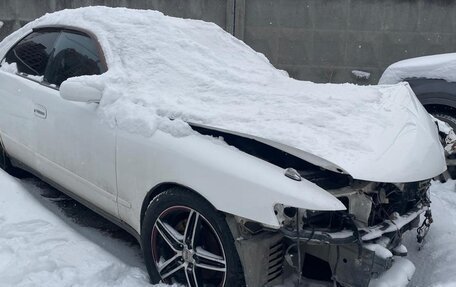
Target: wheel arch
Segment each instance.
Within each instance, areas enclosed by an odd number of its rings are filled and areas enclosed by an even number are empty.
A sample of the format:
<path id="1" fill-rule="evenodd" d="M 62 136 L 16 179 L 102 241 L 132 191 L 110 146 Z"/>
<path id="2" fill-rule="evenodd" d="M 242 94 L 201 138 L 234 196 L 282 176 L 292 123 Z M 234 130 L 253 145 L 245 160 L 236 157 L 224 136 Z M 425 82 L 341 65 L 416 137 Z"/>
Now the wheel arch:
<path id="1" fill-rule="evenodd" d="M 420 101 L 429 113 L 436 112 L 448 112 L 456 114 L 456 83 L 450 82 L 440 79 L 434 79 L 415 78 L 411 79 L 406 79 L 415 94 Z"/>
<path id="2" fill-rule="evenodd" d="M 417 94 L 417 96 L 420 101 L 426 109 L 426 110 L 430 111 L 434 111 L 438 110 L 440 111 L 445 109 L 449 110 L 453 110 L 456 111 L 456 95 L 449 94 L 443 93 L 439 92 L 441 93 L 435 93 Z"/>
<path id="3" fill-rule="evenodd" d="M 153 199 L 162 193 L 172 188 L 180 188 L 184 189 L 193 194 L 203 199 L 215 209 L 219 210 L 213 206 L 207 199 L 198 192 L 191 188 L 182 184 L 174 182 L 163 182 L 158 184 L 151 189 L 149 191 L 144 198 L 142 203 L 140 217 L 140 226 L 142 227 L 143 222 L 145 214 L 150 203 Z"/>

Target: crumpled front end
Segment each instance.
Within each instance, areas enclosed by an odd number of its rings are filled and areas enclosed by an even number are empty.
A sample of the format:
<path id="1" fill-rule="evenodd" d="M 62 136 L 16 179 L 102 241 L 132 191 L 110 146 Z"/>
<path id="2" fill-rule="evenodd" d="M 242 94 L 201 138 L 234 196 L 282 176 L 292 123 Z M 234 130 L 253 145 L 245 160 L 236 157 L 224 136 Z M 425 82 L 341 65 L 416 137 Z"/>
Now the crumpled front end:
<path id="1" fill-rule="evenodd" d="M 335 282 L 344 286 L 406 286 L 411 278 L 415 270 L 413 264 L 404 258 L 407 254 L 407 249 L 402 243 L 402 237 L 405 232 L 419 227 L 420 215 L 425 215 L 428 223 L 432 221 L 428 189 L 430 184 L 430 180 L 403 184 L 378 183 L 359 181 L 354 181 L 347 187 L 338 188 L 329 191 L 347 206 L 347 211 L 324 212 L 298 209 L 280 205 L 276 206 L 276 212 L 283 225 L 281 232 L 286 240 L 288 248 L 285 257 L 291 270 L 297 270 L 301 273 L 303 280 L 310 280 L 317 281 L 321 284 L 331 285 Z M 418 239 L 422 239 L 429 226 L 421 226 L 419 230 Z"/>
<path id="2" fill-rule="evenodd" d="M 415 271 L 413 263 L 406 259 L 407 249 L 402 243 L 403 234 L 416 228 L 418 245 L 422 243 L 432 223 L 429 194 L 430 180 L 405 183 L 385 183 L 357 180 L 345 175 L 323 170 L 298 170 L 300 176 L 324 189 L 339 200 L 347 209 L 328 211 L 303 209 L 284 204 L 275 204 L 274 211 L 280 226 L 278 230 L 257 222 L 235 216 L 227 216 L 244 268 L 247 286 L 277 286 L 292 278 L 298 278 L 302 282 L 316 284 L 316 286 L 339 286 L 354 287 L 391 286 L 398 287 L 408 285 Z M 295 180 L 300 177 L 289 177 Z"/>
<path id="3" fill-rule="evenodd" d="M 275 286 L 282 283 L 285 278 L 296 277 L 325 286 L 337 283 L 343 286 L 406 286 L 414 272 L 413 263 L 403 258 L 408 252 L 402 244 L 402 234 L 415 228 L 419 230 L 418 239 L 422 241 L 432 221 L 428 190 L 431 178 L 439 175 L 446 167 L 435 124 L 421 106 L 417 104 L 415 117 L 406 117 L 403 122 L 410 132 L 393 132 L 387 137 L 396 139 L 380 141 L 377 147 L 382 147 L 384 151 L 378 159 L 354 158 L 352 163 L 339 165 L 331 161 L 297 149 L 258 137 L 199 125 L 192 125 L 193 129 L 204 135 L 222 137 L 226 143 L 254 157 L 283 169 L 283 177 L 278 179 L 275 175 L 270 182 L 261 182 L 264 187 L 256 201 L 267 199 L 271 204 L 271 215 L 274 220 L 263 221 L 236 213 L 227 217 L 245 273 L 247 286 Z M 263 211 L 250 202 L 249 212 L 256 213 Z M 425 225 L 418 227 L 422 213 L 426 217 Z M 293 191 L 296 197 L 289 197 L 289 191 Z M 280 193 L 275 190 L 267 193 L 273 185 Z"/>

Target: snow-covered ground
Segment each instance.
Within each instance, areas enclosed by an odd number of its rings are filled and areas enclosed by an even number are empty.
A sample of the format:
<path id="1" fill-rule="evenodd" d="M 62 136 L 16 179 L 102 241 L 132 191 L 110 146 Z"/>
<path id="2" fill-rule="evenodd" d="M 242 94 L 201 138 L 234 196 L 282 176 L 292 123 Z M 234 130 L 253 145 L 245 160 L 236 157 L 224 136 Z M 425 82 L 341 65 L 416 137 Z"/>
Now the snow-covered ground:
<path id="1" fill-rule="evenodd" d="M 57 192 L 45 184 L 34 178 L 20 180 L 10 177 L 0 169 L 0 286 L 46 286 L 50 287 L 81 286 L 145 286 L 148 282 L 148 276 L 142 261 L 138 245 L 126 240 L 114 239 L 115 232 L 110 234 L 106 229 L 106 225 L 103 220 L 78 204 Z"/>
<path id="2" fill-rule="evenodd" d="M 112 286 L 147 286 L 148 278 L 139 247 L 132 237 L 94 213 L 35 178 L 17 179 L 11 177 L 0 170 L 0 286 Z M 432 188 L 434 223 L 422 250 L 418 251 L 414 232 L 407 235 L 406 240 L 409 251 L 409 258 L 416 264 L 417 270 L 410 286 L 419 286 L 451 287 L 456 285 L 456 181 L 451 181 L 445 184 L 433 183 Z"/>
<path id="3" fill-rule="evenodd" d="M 407 234 L 405 242 L 409 252 L 409 259 L 416 265 L 417 269 L 414 277 L 410 285 L 413 286 L 425 286 L 456 287 L 456 181 L 450 181 L 444 184 L 434 182 L 431 188 L 432 200 L 432 207 L 434 222 L 428 235 L 424 246 L 420 252 L 416 247 L 416 233 Z"/>

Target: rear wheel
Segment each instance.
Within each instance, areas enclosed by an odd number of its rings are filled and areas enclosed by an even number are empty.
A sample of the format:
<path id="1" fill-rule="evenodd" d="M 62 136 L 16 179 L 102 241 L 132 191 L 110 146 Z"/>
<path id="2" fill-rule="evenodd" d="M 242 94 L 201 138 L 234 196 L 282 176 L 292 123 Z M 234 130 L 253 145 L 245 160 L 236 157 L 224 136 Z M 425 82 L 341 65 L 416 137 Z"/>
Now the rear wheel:
<path id="1" fill-rule="evenodd" d="M 27 174 L 26 172 L 13 166 L 5 150 L 4 150 L 2 142 L 0 140 L 0 168 L 2 169 L 11 175 L 21 178 L 26 176 Z"/>
<path id="2" fill-rule="evenodd" d="M 10 172 L 13 168 L 9 159 L 7 155 L 0 140 L 0 168 L 7 172 Z"/>
<path id="3" fill-rule="evenodd" d="M 231 232 L 223 215 L 212 207 L 209 203 L 199 196 L 183 188 L 172 188 L 153 199 L 146 212 L 143 224 L 141 237 L 146 263 L 152 283 L 164 282 L 169 284 L 178 283 L 188 286 L 215 286 L 219 287 L 230 286 L 245 286 L 243 272 Z"/>

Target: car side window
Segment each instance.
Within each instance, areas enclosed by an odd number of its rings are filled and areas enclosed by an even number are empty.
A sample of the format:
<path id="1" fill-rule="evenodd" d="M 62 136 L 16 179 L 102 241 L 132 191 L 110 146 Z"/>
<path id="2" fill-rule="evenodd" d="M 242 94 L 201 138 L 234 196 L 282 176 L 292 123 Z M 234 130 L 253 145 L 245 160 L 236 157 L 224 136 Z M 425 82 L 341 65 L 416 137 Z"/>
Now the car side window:
<path id="1" fill-rule="evenodd" d="M 6 55 L 4 61 L 5 62 L 10 65 L 16 65 L 17 72 L 40 77 L 44 76 L 45 70 L 53 50 L 54 44 L 60 33 L 57 31 L 38 31 L 30 34 L 15 45 Z"/>
<path id="2" fill-rule="evenodd" d="M 101 74 L 105 71 L 103 67 L 97 46 L 93 39 L 81 33 L 77 32 L 62 31 L 62 32 L 55 45 L 55 50 L 51 58 L 48 66 L 45 72 L 44 79 L 47 83 L 59 86 L 64 81 L 71 77 L 74 77 L 86 75 L 97 75 Z"/>

